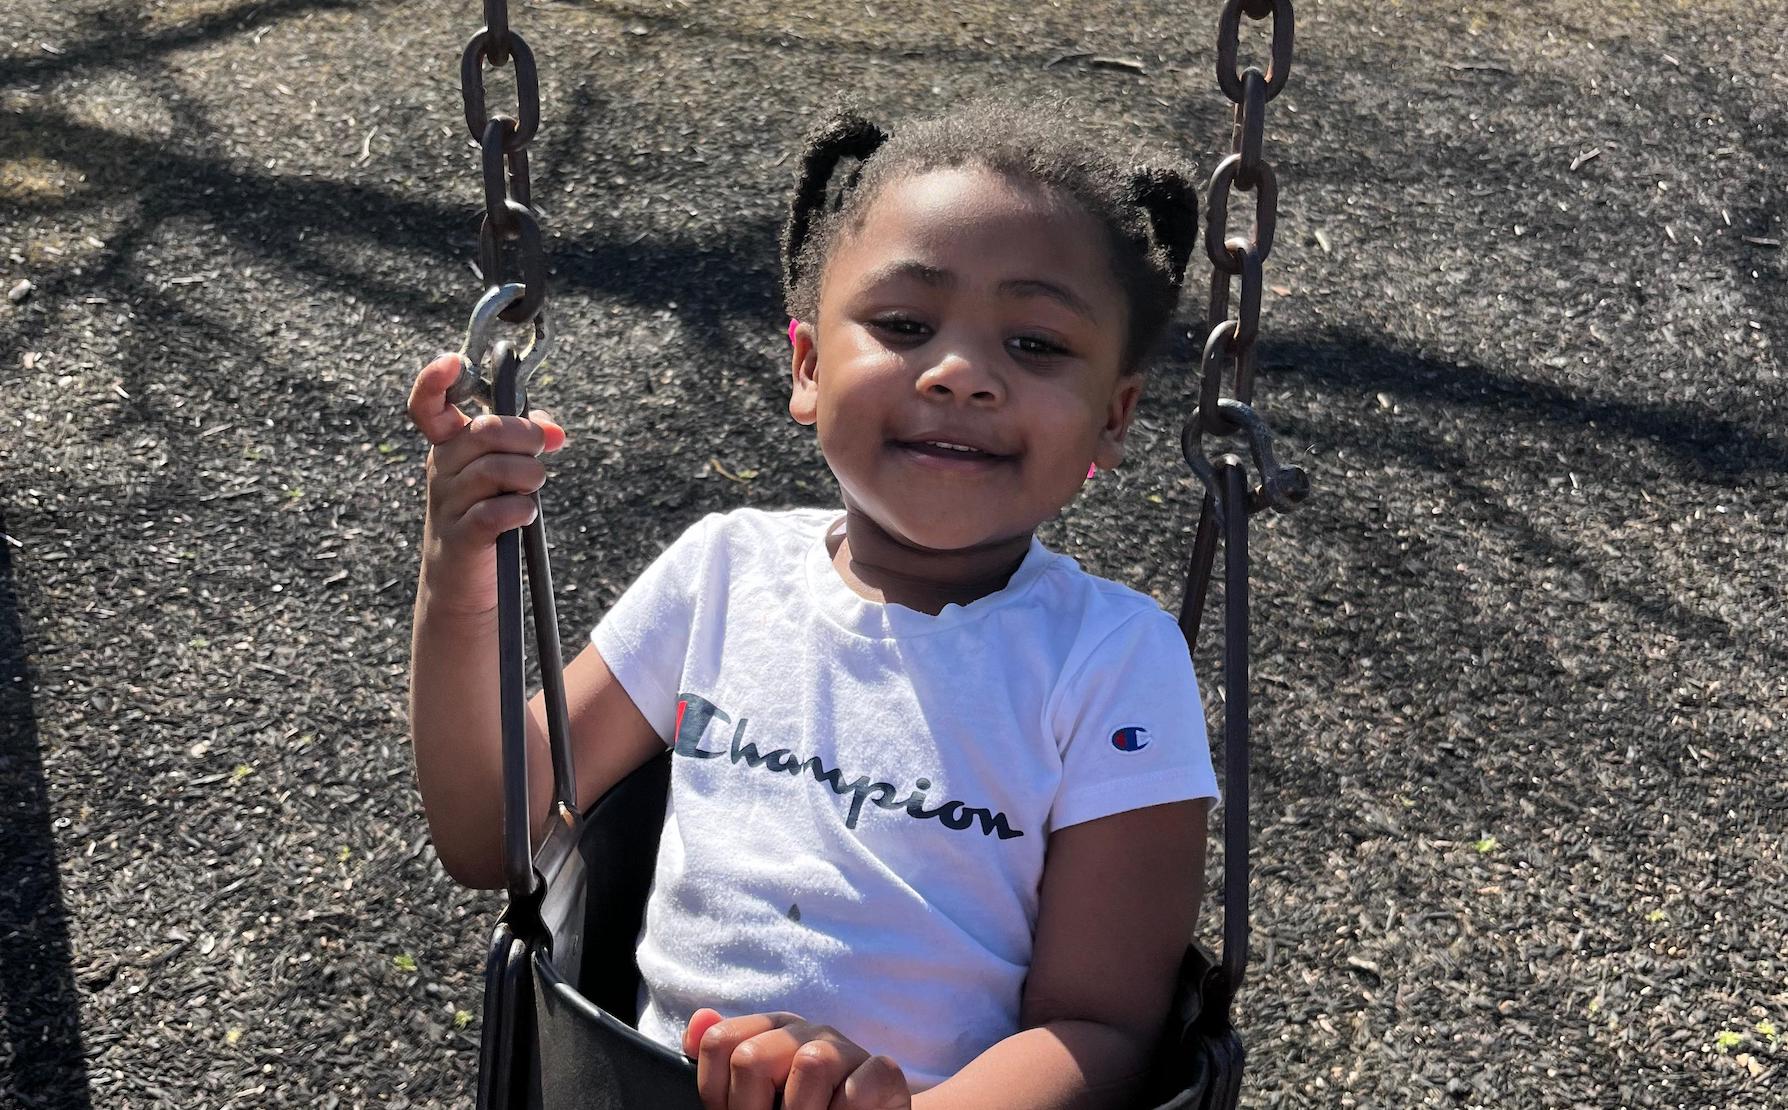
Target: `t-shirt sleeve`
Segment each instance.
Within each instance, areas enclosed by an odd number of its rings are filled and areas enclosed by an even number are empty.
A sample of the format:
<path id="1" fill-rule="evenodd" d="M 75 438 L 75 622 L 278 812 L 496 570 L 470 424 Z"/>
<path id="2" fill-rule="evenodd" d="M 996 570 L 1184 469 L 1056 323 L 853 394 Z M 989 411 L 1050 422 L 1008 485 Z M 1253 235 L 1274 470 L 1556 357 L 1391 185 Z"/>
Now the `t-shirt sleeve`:
<path id="1" fill-rule="evenodd" d="M 696 609 L 708 567 L 712 539 L 721 516 L 712 513 L 690 527 L 648 566 L 592 630 L 591 641 L 607 666 L 651 726 L 667 744 L 674 731 L 676 699 L 697 614 Z"/>
<path id="2" fill-rule="evenodd" d="M 1086 660 L 1065 679 L 1053 706 L 1056 735 L 1062 747 L 1063 777 L 1049 819 L 1050 831 L 1126 811 L 1181 800 L 1219 797 L 1207 737 L 1206 724 L 1190 654 L 1176 622 L 1163 611 L 1155 610 L 1127 618 L 1088 653 Z"/>

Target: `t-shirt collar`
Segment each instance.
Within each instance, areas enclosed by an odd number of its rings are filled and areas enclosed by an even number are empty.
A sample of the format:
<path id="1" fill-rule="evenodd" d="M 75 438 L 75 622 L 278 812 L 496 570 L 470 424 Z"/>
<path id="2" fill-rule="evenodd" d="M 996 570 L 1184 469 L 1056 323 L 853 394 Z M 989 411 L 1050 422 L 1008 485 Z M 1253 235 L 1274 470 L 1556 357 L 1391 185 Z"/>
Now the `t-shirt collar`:
<path id="1" fill-rule="evenodd" d="M 1023 560 L 1003 588 L 965 605 L 949 603 L 935 616 L 895 603 L 880 603 L 861 597 L 841 578 L 833 564 L 827 540 L 844 529 L 846 518 L 842 513 L 824 518 L 806 546 L 806 577 L 812 602 L 827 618 L 847 631 L 874 639 L 906 638 L 929 634 L 974 621 L 1024 598 L 1053 555 L 1033 534 Z"/>

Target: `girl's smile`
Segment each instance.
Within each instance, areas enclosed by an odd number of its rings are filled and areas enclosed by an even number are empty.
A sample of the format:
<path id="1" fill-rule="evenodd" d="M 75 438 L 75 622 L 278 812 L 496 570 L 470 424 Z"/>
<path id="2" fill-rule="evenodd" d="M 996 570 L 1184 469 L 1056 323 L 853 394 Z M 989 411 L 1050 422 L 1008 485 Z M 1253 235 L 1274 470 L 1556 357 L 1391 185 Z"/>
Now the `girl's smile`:
<path id="1" fill-rule="evenodd" d="M 816 424 L 821 448 L 840 485 L 850 520 L 837 564 L 859 593 L 931 611 L 996 590 L 1022 558 L 1035 527 L 1054 516 L 1077 494 L 1091 462 L 1116 467 L 1142 379 L 1120 372 L 1128 308 L 1113 268 L 1108 232 L 1074 203 L 983 168 L 950 167 L 889 182 L 855 227 L 843 232 L 823 274 L 817 320 L 796 329 L 790 413 L 801 423 Z"/>

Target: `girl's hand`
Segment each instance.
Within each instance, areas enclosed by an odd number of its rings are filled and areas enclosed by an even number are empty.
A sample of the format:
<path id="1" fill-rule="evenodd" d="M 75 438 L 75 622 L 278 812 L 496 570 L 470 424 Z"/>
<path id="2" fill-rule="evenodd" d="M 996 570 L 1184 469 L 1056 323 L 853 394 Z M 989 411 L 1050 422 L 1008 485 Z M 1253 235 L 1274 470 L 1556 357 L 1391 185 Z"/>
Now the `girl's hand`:
<path id="1" fill-rule="evenodd" d="M 482 415 L 472 420 L 446 401 L 446 393 L 461 373 L 457 355 L 443 355 L 424 367 L 415 380 L 407 406 L 410 418 L 432 445 L 427 465 L 428 495 L 423 547 L 424 570 L 435 591 L 431 604 L 467 614 L 485 614 L 496 608 L 495 539 L 502 532 L 531 523 L 536 512 L 533 494 L 545 483 L 546 470 L 538 455 L 560 449 L 566 440 L 565 432 L 542 409 L 531 412 L 529 418 Z"/>
<path id="2" fill-rule="evenodd" d="M 829 1026 L 810 1024 L 793 1013 L 779 1012 L 724 1019 L 714 1009 L 702 1008 L 691 1017 L 683 1038 L 683 1053 L 697 1060 L 698 1089 L 705 1110 L 773 1110 L 780 1090 L 782 1110 L 911 1110 L 911 1095 L 900 1066 L 888 1057 L 872 1055 Z"/>

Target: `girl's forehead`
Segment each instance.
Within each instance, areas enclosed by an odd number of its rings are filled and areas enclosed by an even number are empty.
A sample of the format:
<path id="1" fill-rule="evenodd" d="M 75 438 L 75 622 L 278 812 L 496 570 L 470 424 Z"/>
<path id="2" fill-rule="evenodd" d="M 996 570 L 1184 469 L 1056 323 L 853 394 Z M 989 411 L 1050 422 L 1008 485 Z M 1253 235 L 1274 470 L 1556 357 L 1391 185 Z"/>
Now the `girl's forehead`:
<path id="1" fill-rule="evenodd" d="M 1053 224 L 1056 232 L 1097 241 L 1099 222 L 1078 203 L 1039 182 L 1028 181 L 981 166 L 968 165 L 937 168 L 909 173 L 884 184 L 859 221 L 857 233 L 957 235 L 982 229 L 992 232 L 1004 226 L 1028 224 L 1041 231 Z"/>
<path id="2" fill-rule="evenodd" d="M 909 259 L 949 268 L 988 272 L 1069 275 L 1091 295 L 1122 297 L 1115 283 L 1108 234 L 1100 221 L 1073 199 L 1040 183 L 1025 181 L 981 166 L 958 166 L 919 171 L 887 182 L 875 195 L 854 229 L 841 239 L 829 270 L 867 275 L 878 272 L 886 260 Z"/>

